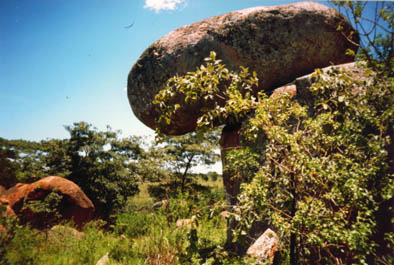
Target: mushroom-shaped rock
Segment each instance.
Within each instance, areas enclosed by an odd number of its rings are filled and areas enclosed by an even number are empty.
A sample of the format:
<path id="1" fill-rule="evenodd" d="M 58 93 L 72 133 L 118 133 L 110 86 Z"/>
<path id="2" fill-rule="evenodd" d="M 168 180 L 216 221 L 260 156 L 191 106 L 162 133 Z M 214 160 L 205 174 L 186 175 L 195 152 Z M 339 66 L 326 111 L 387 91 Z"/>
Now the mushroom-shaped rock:
<path id="1" fill-rule="evenodd" d="M 333 64 L 339 64 L 349 62 L 353 60 L 352 56 L 345 55 L 347 49 L 357 50 L 358 35 L 353 33 L 353 40 L 348 37 L 353 29 L 340 13 L 321 4 L 310 2 L 300 2 L 294 4 L 266 7 L 256 7 L 238 11 L 214 17 L 174 30 L 159 40 L 153 43 L 141 56 L 131 70 L 128 77 L 128 95 L 130 104 L 135 115 L 145 124 L 151 128 L 156 128 L 155 119 L 161 114 L 155 108 L 152 103 L 156 94 L 164 87 L 168 79 L 177 74 L 182 75 L 194 70 L 202 64 L 211 51 L 215 51 L 217 55 L 230 70 L 238 71 L 240 66 L 248 67 L 250 71 L 255 71 L 259 79 L 259 90 L 269 90 L 290 82 L 300 76 L 313 72 L 315 68 L 320 68 Z M 189 109 L 182 104 L 183 98 L 179 97 L 182 113 L 176 117 L 176 121 L 172 122 L 170 131 L 163 128 L 163 132 L 178 135 L 194 131 L 199 114 L 199 110 Z M 340 23 L 344 31 L 338 32 L 337 28 Z"/>
<path id="2" fill-rule="evenodd" d="M 76 224 L 80 226 L 89 221 L 93 218 L 94 209 L 94 205 L 81 189 L 72 181 L 60 177 L 50 176 L 30 184 L 23 184 L 19 183 L 6 191 L 0 197 L 0 204 L 6 205 L 6 214 L 12 216 L 16 216 L 24 223 L 28 223 L 37 228 L 45 228 L 53 224 L 63 220 L 73 220 Z M 61 196 L 60 200 L 56 206 L 56 209 L 49 209 L 58 211 L 60 216 L 47 215 L 46 210 L 41 211 L 37 211 L 30 207 L 34 202 L 43 202 L 52 191 Z"/>

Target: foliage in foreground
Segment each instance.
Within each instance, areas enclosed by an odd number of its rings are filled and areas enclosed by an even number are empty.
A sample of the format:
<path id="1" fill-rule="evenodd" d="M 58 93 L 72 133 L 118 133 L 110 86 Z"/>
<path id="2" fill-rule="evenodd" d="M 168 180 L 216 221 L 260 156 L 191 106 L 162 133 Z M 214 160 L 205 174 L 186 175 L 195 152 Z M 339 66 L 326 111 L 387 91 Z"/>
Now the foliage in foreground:
<path id="1" fill-rule="evenodd" d="M 250 222 L 263 220 L 279 232 L 284 248 L 288 250 L 293 263 L 306 263 L 312 261 L 323 264 L 339 262 L 341 264 L 381 262 L 389 263 L 391 259 L 388 244 L 392 244 L 393 234 L 390 230 L 392 223 L 385 224 L 380 215 L 383 207 L 389 203 L 394 192 L 393 176 L 389 173 L 390 167 L 388 156 L 390 140 L 389 132 L 394 123 L 394 90 L 394 80 L 389 80 L 385 83 L 375 80 L 370 83 L 354 80 L 349 73 L 330 71 L 329 73 L 317 75 L 317 80 L 310 89 L 313 100 L 313 106 L 299 104 L 287 95 L 270 98 L 262 96 L 256 109 L 255 116 L 246 123 L 243 133 L 245 140 L 252 143 L 259 139 L 264 139 L 264 145 L 259 148 L 246 147 L 250 154 L 258 154 L 261 167 L 255 175 L 252 182 L 243 186 L 238 213 L 244 217 L 241 221 L 246 228 Z M 231 160 L 236 160 L 241 151 L 231 153 Z M 386 213 L 393 209 L 385 209 Z"/>
<path id="2" fill-rule="evenodd" d="M 151 209 L 152 204 L 136 212 L 126 212 L 113 216 L 113 224 L 109 226 L 100 221 L 91 222 L 82 230 L 83 236 L 69 232 L 55 232 L 51 231 L 43 232 L 2 219 L 0 223 L 8 229 L 8 235 L 1 234 L 0 247 L 0 263 L 9 265 L 18 264 L 95 264 L 101 257 L 108 253 L 110 260 L 110 264 L 206 264 L 250 264 L 232 256 L 221 247 L 225 241 L 225 232 L 226 220 L 218 214 L 222 209 L 223 193 L 213 190 L 209 193 L 199 194 L 187 194 L 171 199 L 169 207 L 160 209 L 154 213 Z M 175 223 L 177 219 L 190 218 L 194 216 L 193 226 L 176 228 Z"/>
<path id="3" fill-rule="evenodd" d="M 295 100 L 286 94 L 268 97 L 263 93 L 253 96 L 253 89 L 258 79 L 243 68 L 239 74 L 229 72 L 212 52 L 206 66 L 202 66 L 194 72 L 170 79 L 168 85 L 157 97 L 157 103 L 164 112 L 159 122 L 171 122 L 171 117 L 177 110 L 176 105 L 167 106 L 175 92 L 184 96 L 186 105 L 200 98 L 207 101 L 210 109 L 204 110 L 197 126 L 203 130 L 219 123 L 231 124 L 242 123 L 243 148 L 229 153 L 228 171 L 234 172 L 234 177 L 241 178 L 245 181 L 234 216 L 240 221 L 238 239 L 248 232 L 252 224 L 258 221 L 268 224 L 281 235 L 282 249 L 289 257 L 291 264 L 316 262 L 321 264 L 380 263 L 391 263 L 393 258 L 390 252 L 394 236 L 391 230 L 393 224 L 383 216 L 392 213 L 392 197 L 394 187 L 391 163 L 394 119 L 394 82 L 390 56 L 379 65 L 379 61 L 369 61 L 372 70 L 364 66 L 364 79 L 358 80 L 350 73 L 333 70 L 327 73 L 317 72 L 314 83 L 308 91 L 297 91 L 304 96 Z M 226 99 L 225 105 L 213 99 L 221 97 Z M 227 90 L 220 90 L 220 84 L 227 84 Z M 251 165 L 257 165 L 254 172 L 249 170 Z"/>
<path id="4" fill-rule="evenodd" d="M 173 100 L 184 98 L 184 104 L 191 104 L 198 100 L 204 100 L 209 108 L 203 109 L 197 125 L 198 130 L 204 131 L 218 124 L 234 125 L 242 124 L 241 132 L 243 143 L 240 149 L 229 153 L 227 170 L 245 182 L 233 216 L 240 222 L 235 237 L 240 243 L 255 222 L 266 223 L 280 234 L 282 252 L 287 255 L 290 264 L 376 264 L 391 264 L 394 260 L 392 253 L 394 240 L 392 213 L 394 188 L 393 177 L 394 106 L 393 27 L 394 5 L 384 3 L 381 10 L 377 9 L 371 30 L 364 31 L 368 46 L 361 47 L 359 57 L 367 62 L 358 66 L 362 69 L 363 78 L 359 78 L 346 71 L 331 70 L 327 73 L 317 72 L 314 77 L 314 83 L 308 91 L 296 91 L 299 96 L 294 99 L 288 93 L 269 97 L 263 93 L 256 94 L 257 77 L 243 67 L 238 74 L 228 70 L 212 52 L 205 65 L 183 76 L 176 76 L 170 79 L 167 86 L 156 97 L 156 104 L 163 113 L 157 123 L 165 126 L 170 125 L 172 116 L 181 108 Z M 356 25 L 362 28 L 366 25 L 361 24 L 363 9 L 367 4 L 347 1 L 337 5 L 349 9 Z M 380 17 L 384 24 L 378 23 Z"/>
<path id="5" fill-rule="evenodd" d="M 228 171 L 234 172 L 234 177 L 241 178 L 245 181 L 234 216 L 241 223 L 236 232 L 239 241 L 256 221 L 266 223 L 280 234 L 283 252 L 288 254 L 291 264 L 306 264 L 312 262 L 321 264 L 390 263 L 392 258 L 389 245 L 393 243 L 392 223 L 380 215 L 391 213 L 390 202 L 394 193 L 394 186 L 389 154 L 394 121 L 394 79 L 379 74 L 365 67 L 365 78 L 357 81 L 350 72 L 334 70 L 327 73 L 317 72 L 314 83 L 308 91 L 301 91 L 304 97 L 294 101 L 288 93 L 270 97 L 261 92 L 255 98 L 246 88 L 253 83 L 253 77 L 243 68 L 241 78 L 237 79 L 212 54 L 207 60 L 207 65 L 188 75 L 170 80 L 181 86 L 200 79 L 207 83 L 229 78 L 233 81 L 228 90 L 219 92 L 227 99 L 225 107 L 217 105 L 203 114 L 198 125 L 203 129 L 212 126 L 219 119 L 227 118 L 227 123 L 243 121 L 242 131 L 243 147 L 229 153 Z M 215 86 L 210 92 L 207 85 L 201 91 L 202 97 L 217 92 Z M 236 85 L 239 79 L 250 82 L 240 88 Z M 202 87 L 199 81 L 192 87 L 197 90 Z M 171 116 L 172 110 L 163 114 Z"/>

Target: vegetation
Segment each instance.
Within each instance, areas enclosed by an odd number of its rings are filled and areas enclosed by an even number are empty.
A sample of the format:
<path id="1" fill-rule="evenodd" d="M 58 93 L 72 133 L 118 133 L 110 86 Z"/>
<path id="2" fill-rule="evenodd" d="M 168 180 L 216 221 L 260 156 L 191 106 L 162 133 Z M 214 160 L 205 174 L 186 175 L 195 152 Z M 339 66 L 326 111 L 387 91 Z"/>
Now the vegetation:
<path id="1" fill-rule="evenodd" d="M 393 221 L 382 216 L 392 216 L 393 172 L 393 133 L 394 127 L 393 31 L 393 4 L 382 4 L 382 9 L 376 13 L 377 17 L 372 23 L 372 30 L 363 30 L 366 46 L 360 46 L 359 59 L 364 60 L 359 66 L 363 71 L 364 78 L 356 78 L 351 72 L 332 70 L 326 73 L 317 70 L 314 83 L 304 97 L 294 101 L 291 95 L 285 93 L 271 97 L 261 92 L 256 95 L 257 77 L 242 67 L 239 73 L 228 71 L 213 51 L 205 64 L 194 72 L 171 78 L 167 87 L 156 96 L 156 103 L 164 113 L 157 122 L 166 126 L 171 123 L 171 118 L 181 108 L 172 101 L 181 96 L 187 105 L 197 100 L 204 100 L 210 108 L 202 109 L 197 128 L 203 132 L 219 124 L 242 124 L 241 133 L 243 141 L 239 149 L 229 152 L 227 170 L 233 174 L 232 178 L 241 178 L 244 182 L 238 205 L 234 212 L 234 219 L 240 220 L 235 239 L 241 244 L 255 222 L 261 222 L 273 228 L 280 235 L 284 259 L 291 264 L 350 264 L 354 263 L 369 264 L 376 263 L 389 264 L 393 262 L 392 250 L 393 238 Z M 362 12 L 366 4 L 349 2 L 337 2 L 338 6 L 349 10 L 356 25 L 364 29 L 360 21 L 363 17 Z M 383 19 L 383 25 L 378 23 L 378 18 Z M 383 34 L 379 33 L 378 26 L 383 30 Z"/>
<path id="2" fill-rule="evenodd" d="M 363 71 L 363 79 L 345 70 L 333 69 L 327 72 L 317 71 L 311 88 L 296 100 L 286 93 L 270 97 L 262 92 L 256 94 L 257 76 L 242 67 L 238 73 L 227 70 L 213 51 L 204 65 L 194 72 L 171 78 L 166 89 L 158 94 L 156 103 L 163 113 L 158 123 L 168 125 L 179 107 L 172 101 L 175 90 L 183 96 L 186 104 L 191 104 L 198 99 L 205 100 L 211 108 L 203 109 L 196 134 L 175 138 L 162 138 L 162 143 L 146 144 L 139 138 L 120 139 L 117 131 L 101 132 L 84 122 L 65 127 L 70 134 L 70 139 L 54 139 L 38 143 L 25 141 L 0 139 L 0 184 L 8 188 L 20 181 L 29 182 L 50 175 L 59 175 L 75 181 L 94 202 L 105 221 L 95 221 L 85 226 L 82 237 L 74 233 L 56 233 L 32 229 L 0 214 L 0 223 L 8 232 L 0 231 L 0 264 L 94 264 L 108 252 L 111 264 L 255 264 L 251 258 L 237 255 L 225 249 L 227 222 L 219 213 L 225 209 L 223 186 L 215 174 L 207 174 L 201 178 L 189 171 L 194 165 L 213 164 L 218 156 L 212 151 L 216 148 L 217 134 L 206 134 L 205 140 L 199 137 L 218 124 L 241 124 L 241 147 L 228 153 L 226 171 L 243 182 L 237 205 L 229 217 L 237 220 L 233 240 L 241 245 L 250 239 L 252 227 L 257 223 L 275 230 L 280 238 L 280 264 L 393 264 L 394 235 L 393 231 L 394 157 L 394 124 L 393 19 L 394 3 L 376 3 L 376 17 L 368 30 L 363 22 L 364 2 L 336 2 L 337 7 L 345 12 L 365 36 L 357 58 Z M 163 198 L 170 200 L 168 205 L 153 211 L 152 206 L 155 201 Z M 31 205 L 36 208 L 48 208 L 57 198 L 50 198 L 41 205 Z M 190 226 L 175 226 L 178 219 L 191 219 Z"/>
<path id="3" fill-rule="evenodd" d="M 224 244 L 226 220 L 218 214 L 223 208 L 221 202 L 224 197 L 223 187 L 220 180 L 216 182 L 205 182 L 212 187 L 212 192 L 200 194 L 181 195 L 170 200 L 169 207 L 160 209 L 155 212 L 152 208 L 153 201 L 146 192 L 146 187 L 141 188 L 142 192 L 130 200 L 124 208 L 124 212 L 115 216 L 110 226 L 102 221 L 91 222 L 82 231 L 82 235 L 65 230 L 65 232 L 49 231 L 43 232 L 15 223 L 13 219 L 1 219 L 2 223 L 7 230 L 7 234 L 0 232 L 0 264 L 95 264 L 104 254 L 109 253 L 110 264 L 199 264 L 204 259 L 211 259 L 210 265 L 216 259 L 209 250 Z M 182 227 L 176 228 L 175 221 L 182 218 L 189 218 L 193 215 L 197 216 L 192 228 Z M 136 210 L 136 203 L 141 201 L 148 202 L 143 207 Z M 215 255 L 220 256 L 222 252 L 219 248 Z M 229 260 L 224 253 L 220 259 Z M 64 224 L 69 228 L 72 224 Z"/>
<path id="4" fill-rule="evenodd" d="M 204 189 L 204 187 L 197 184 L 195 178 L 199 176 L 198 174 L 190 174 L 191 169 L 197 166 L 212 165 L 218 160 L 219 156 L 215 151 L 218 147 L 218 136 L 217 132 L 214 132 L 204 139 L 200 139 L 194 132 L 183 136 L 162 136 L 159 140 L 161 145 L 151 150 L 161 154 L 161 165 L 171 173 L 167 175 L 167 178 L 159 179 L 160 183 L 158 184 L 149 186 L 149 190 L 151 195 L 157 198 L 168 198 L 179 193 L 191 192 L 193 190 Z"/>
<path id="5" fill-rule="evenodd" d="M 43 165 L 40 159 L 42 152 L 40 143 L 22 140 L 9 140 L 0 138 L 0 185 L 6 188 L 9 188 L 13 186 L 18 182 L 33 182 L 40 179 L 40 170 Z"/>

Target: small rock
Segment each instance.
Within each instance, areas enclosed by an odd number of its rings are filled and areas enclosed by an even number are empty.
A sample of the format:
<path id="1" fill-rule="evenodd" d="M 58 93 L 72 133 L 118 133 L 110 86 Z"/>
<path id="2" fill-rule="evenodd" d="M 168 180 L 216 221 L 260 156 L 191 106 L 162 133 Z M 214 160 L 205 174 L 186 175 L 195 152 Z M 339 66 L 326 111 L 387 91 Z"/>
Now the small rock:
<path id="1" fill-rule="evenodd" d="M 270 229 L 267 229 L 252 245 L 248 248 L 247 253 L 249 255 L 256 258 L 257 262 L 261 263 L 265 262 L 269 259 L 270 260 L 270 264 L 273 264 L 274 260 L 275 254 L 278 250 L 277 246 L 279 242 L 279 238 L 275 232 Z"/>
<path id="2" fill-rule="evenodd" d="M 98 265 L 105 265 L 109 263 L 109 252 L 108 252 L 95 264 Z"/>
<path id="3" fill-rule="evenodd" d="M 277 97 L 279 94 L 286 93 L 290 94 L 291 97 L 294 97 L 296 95 L 297 91 L 297 89 L 295 85 L 291 84 L 287 85 L 285 85 L 278 88 L 274 90 L 273 94 L 271 95 L 272 99 L 273 97 Z"/>
<path id="4" fill-rule="evenodd" d="M 176 227 L 178 228 L 182 227 L 191 228 L 193 221 L 193 219 L 178 219 L 176 222 Z"/>
<path id="5" fill-rule="evenodd" d="M 167 200 L 163 200 L 158 202 L 157 202 L 153 204 L 152 209 L 155 210 L 159 208 L 163 207 L 167 208 L 169 203 L 169 201 Z"/>
<path id="6" fill-rule="evenodd" d="M 48 237 L 51 238 L 62 237 L 70 235 L 78 239 L 81 239 L 84 235 L 84 233 L 80 232 L 77 230 L 73 228 L 60 225 L 54 225 L 48 232 Z"/>
<path id="7" fill-rule="evenodd" d="M 219 215 L 225 218 L 229 217 L 229 212 L 225 210 L 226 211 L 222 211 Z"/>

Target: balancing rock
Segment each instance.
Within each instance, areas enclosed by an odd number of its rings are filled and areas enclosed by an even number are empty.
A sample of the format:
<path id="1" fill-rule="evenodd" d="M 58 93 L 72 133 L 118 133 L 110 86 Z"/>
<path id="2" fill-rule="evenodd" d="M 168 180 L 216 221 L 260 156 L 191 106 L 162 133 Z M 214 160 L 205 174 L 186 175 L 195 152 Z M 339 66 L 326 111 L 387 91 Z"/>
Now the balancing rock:
<path id="1" fill-rule="evenodd" d="M 204 63 L 204 58 L 208 57 L 211 51 L 215 51 L 218 59 L 221 59 L 228 69 L 238 71 L 240 66 L 248 67 L 251 72 L 255 71 L 259 79 L 259 90 L 269 91 L 292 81 L 296 78 L 312 72 L 317 68 L 325 67 L 331 64 L 341 64 L 353 61 L 353 57 L 345 54 L 347 49 L 357 50 L 357 45 L 359 38 L 348 21 L 338 12 L 319 3 L 307 2 L 300 2 L 292 4 L 275 6 L 250 8 L 214 17 L 176 29 L 152 44 L 141 56 L 132 68 L 128 77 L 128 98 L 133 111 L 140 120 L 152 129 L 156 128 L 155 121 L 160 114 L 152 103 L 157 92 L 165 87 L 167 80 L 176 74 L 181 75 L 194 70 Z M 200 108 L 186 106 L 182 97 L 178 97 L 182 112 L 173 119 L 169 128 L 164 128 L 163 132 L 168 134 L 179 135 L 195 130 L 197 118 L 200 114 L 201 104 L 194 104 Z M 336 30 L 340 24 L 343 30 Z"/>

